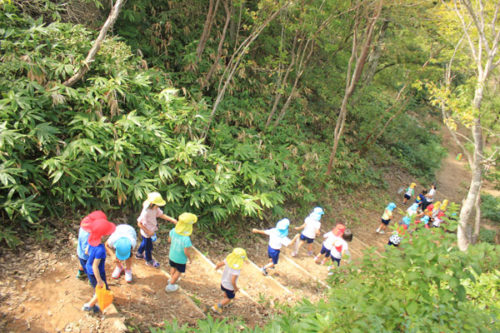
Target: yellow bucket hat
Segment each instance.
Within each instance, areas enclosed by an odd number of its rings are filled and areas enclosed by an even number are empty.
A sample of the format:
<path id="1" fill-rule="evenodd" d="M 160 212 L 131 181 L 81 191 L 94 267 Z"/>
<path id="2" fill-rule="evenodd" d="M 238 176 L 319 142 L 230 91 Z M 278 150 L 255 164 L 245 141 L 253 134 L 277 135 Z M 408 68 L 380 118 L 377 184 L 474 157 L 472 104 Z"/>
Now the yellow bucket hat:
<path id="1" fill-rule="evenodd" d="M 416 187 L 416 183 L 411 183 L 410 186 L 410 188 L 415 188 Z"/>
<path id="2" fill-rule="evenodd" d="M 197 216 L 191 213 L 182 213 L 179 217 L 177 223 L 175 227 L 175 232 L 183 236 L 190 236 L 192 233 L 193 228 L 193 224 L 197 222 Z"/>
<path id="3" fill-rule="evenodd" d="M 441 202 L 439 201 L 437 201 L 434 205 L 434 209 L 432 210 L 437 211 L 439 210 L 441 206 Z"/>
<path id="4" fill-rule="evenodd" d="M 238 270 L 242 268 L 243 262 L 247 259 L 247 255 L 245 250 L 241 248 L 235 248 L 231 254 L 230 254 L 226 257 L 226 261 L 229 267 L 233 269 L 237 269 Z"/>
<path id="5" fill-rule="evenodd" d="M 164 206 L 166 203 L 164 199 L 162 197 L 160 193 L 156 192 L 151 192 L 150 194 L 149 192 L 147 199 L 144 203 L 144 206 L 142 207 L 148 207 L 152 204 L 154 204 L 158 206 Z"/>
<path id="6" fill-rule="evenodd" d="M 443 200 L 443 201 L 440 207 L 440 210 L 444 212 L 446 211 L 448 204 L 449 200 L 448 202 L 448 199 L 447 199 Z"/>

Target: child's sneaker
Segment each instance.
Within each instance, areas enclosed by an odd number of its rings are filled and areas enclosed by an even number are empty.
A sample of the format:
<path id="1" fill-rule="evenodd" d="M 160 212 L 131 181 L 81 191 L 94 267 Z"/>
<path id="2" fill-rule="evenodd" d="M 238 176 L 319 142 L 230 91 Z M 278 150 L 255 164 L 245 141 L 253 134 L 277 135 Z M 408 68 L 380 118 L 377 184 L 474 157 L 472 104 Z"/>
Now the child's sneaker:
<path id="1" fill-rule="evenodd" d="M 138 251 L 135 255 L 136 258 L 139 259 L 144 259 L 144 254 L 138 253 Z"/>
<path id="2" fill-rule="evenodd" d="M 263 267 L 262 266 L 261 271 L 265 277 L 266 275 L 267 277 L 268 273 L 265 267 Z"/>
<path id="3" fill-rule="evenodd" d="M 297 252 L 295 251 L 294 250 L 291 254 L 292 257 L 296 257 L 297 256 Z"/>
<path id="4" fill-rule="evenodd" d="M 112 278 L 114 279 L 118 279 L 121 275 L 123 271 L 123 267 L 116 266 L 112 274 Z"/>
<path id="5" fill-rule="evenodd" d="M 374 232 L 379 233 L 380 231 L 380 229 L 376 229 L 376 231 Z"/>
<path id="6" fill-rule="evenodd" d="M 308 256 L 313 256 L 313 251 L 309 251 L 307 252 Z"/>
<path id="7" fill-rule="evenodd" d="M 147 265 L 150 266 L 151 266 L 155 268 L 159 268 L 160 266 L 160 262 L 159 264 L 156 260 L 152 259 L 152 260 L 146 262 Z"/>
<path id="8" fill-rule="evenodd" d="M 328 272 L 328 276 L 330 276 L 334 274 L 333 270 L 331 270 Z"/>
<path id="9" fill-rule="evenodd" d="M 125 281 L 128 283 L 132 282 L 132 274 L 131 270 L 125 270 Z"/>
<path id="10" fill-rule="evenodd" d="M 99 309 L 98 305 L 90 306 L 90 304 L 89 303 L 85 303 L 82 308 L 83 311 L 96 313 L 100 313 L 100 307 Z"/>
<path id="11" fill-rule="evenodd" d="M 219 304 L 216 304 L 210 308 L 212 311 L 218 314 L 222 314 L 222 309 L 217 305 Z"/>
<path id="12" fill-rule="evenodd" d="M 170 284 L 170 283 L 166 286 L 165 291 L 168 292 L 174 292 L 178 290 L 179 288 L 180 287 L 176 284 Z"/>
<path id="13" fill-rule="evenodd" d="M 381 234 L 385 234 L 385 232 L 386 231 L 382 230 L 378 232 Z"/>
<path id="14" fill-rule="evenodd" d="M 83 279 L 87 278 L 87 276 L 83 270 L 78 270 L 78 272 L 76 276 L 76 278 L 80 279 L 81 280 L 85 280 Z"/>

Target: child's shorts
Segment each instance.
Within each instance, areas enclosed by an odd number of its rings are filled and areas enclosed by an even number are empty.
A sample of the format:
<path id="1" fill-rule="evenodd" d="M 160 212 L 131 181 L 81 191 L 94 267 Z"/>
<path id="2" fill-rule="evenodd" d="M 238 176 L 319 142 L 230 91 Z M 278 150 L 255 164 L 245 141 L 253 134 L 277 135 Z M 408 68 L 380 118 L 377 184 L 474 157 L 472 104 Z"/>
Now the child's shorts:
<path id="1" fill-rule="evenodd" d="M 390 221 L 390 219 L 386 220 L 385 219 L 381 219 L 381 223 L 385 224 L 383 225 L 388 225 Z"/>
<path id="2" fill-rule="evenodd" d="M 235 294 L 234 290 L 230 290 L 225 288 L 221 285 L 221 290 L 226 293 L 227 298 L 231 299 L 235 298 Z"/>
<path id="3" fill-rule="evenodd" d="M 79 261 L 81 265 L 83 268 L 84 273 L 87 274 L 86 266 L 87 260 L 85 259 L 79 258 Z"/>
<path id="4" fill-rule="evenodd" d="M 405 199 L 409 200 L 411 197 L 410 195 L 406 194 L 404 196 Z"/>
<path id="5" fill-rule="evenodd" d="M 332 262 L 336 262 L 338 267 L 339 265 L 340 267 L 340 264 L 341 258 L 337 258 L 333 256 L 331 256 Z"/>
<path id="6" fill-rule="evenodd" d="M 302 233 L 300 236 L 300 240 L 305 241 L 309 244 L 313 243 L 314 241 L 314 239 L 309 238 L 305 236 Z"/>
<path id="7" fill-rule="evenodd" d="M 97 285 L 97 281 L 95 276 L 96 275 L 90 274 L 88 275 L 87 275 L 90 282 L 91 286 L 95 289 Z M 106 286 L 106 289 L 109 289 L 107 283 L 105 274 L 104 276 L 101 276 Z"/>
<path id="8" fill-rule="evenodd" d="M 174 262 L 171 260 L 169 260 L 169 265 L 174 268 L 181 273 L 184 273 L 186 269 L 186 264 L 181 264 Z"/>
<path id="9" fill-rule="evenodd" d="M 331 254 L 331 250 L 329 250 L 323 245 L 322 244 L 321 252 L 319 253 L 324 254 L 325 254 L 326 257 L 329 257 Z"/>
<path id="10" fill-rule="evenodd" d="M 279 258 L 280 250 L 275 249 L 269 246 L 268 247 L 268 257 L 272 259 L 273 264 L 277 265 Z"/>

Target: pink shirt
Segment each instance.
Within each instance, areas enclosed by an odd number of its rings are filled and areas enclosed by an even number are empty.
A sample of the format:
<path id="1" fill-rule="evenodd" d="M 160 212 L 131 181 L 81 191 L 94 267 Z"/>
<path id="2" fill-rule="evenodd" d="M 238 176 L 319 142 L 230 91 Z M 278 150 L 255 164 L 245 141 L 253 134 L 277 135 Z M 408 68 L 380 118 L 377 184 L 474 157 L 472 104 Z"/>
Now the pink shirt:
<path id="1" fill-rule="evenodd" d="M 150 209 L 149 207 L 143 209 L 139 217 L 138 217 L 137 221 L 142 223 L 147 230 L 151 232 L 156 232 L 154 231 L 158 230 L 157 223 L 157 217 L 163 215 L 163 211 L 159 208 L 154 209 Z M 141 228 L 141 235 L 148 238 L 149 237 Z"/>

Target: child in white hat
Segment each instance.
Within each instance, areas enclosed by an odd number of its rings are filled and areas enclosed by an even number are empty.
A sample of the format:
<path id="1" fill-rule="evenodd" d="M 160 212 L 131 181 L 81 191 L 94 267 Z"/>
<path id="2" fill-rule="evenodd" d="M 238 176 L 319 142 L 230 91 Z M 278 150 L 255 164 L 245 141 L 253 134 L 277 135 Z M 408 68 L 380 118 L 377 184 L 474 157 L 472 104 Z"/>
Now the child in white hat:
<path id="1" fill-rule="evenodd" d="M 291 241 L 288 237 L 289 220 L 285 218 L 281 220 L 277 223 L 275 228 L 270 229 L 266 230 L 252 229 L 252 232 L 260 234 L 269 236 L 268 255 L 269 259 L 269 263 L 261 268 L 262 273 L 267 276 L 267 269 L 272 268 L 278 263 L 280 251 L 281 247 L 290 245 Z"/>
<path id="2" fill-rule="evenodd" d="M 113 261 L 115 264 L 115 268 L 112 274 L 112 279 L 117 279 L 124 273 L 126 282 L 132 282 L 132 258 L 131 254 L 137 243 L 137 235 L 135 230 L 132 226 L 125 224 L 121 224 L 116 227 L 115 231 L 108 239 L 105 244 L 105 246 L 113 256 Z M 124 269 L 122 262 L 126 263 Z"/>

